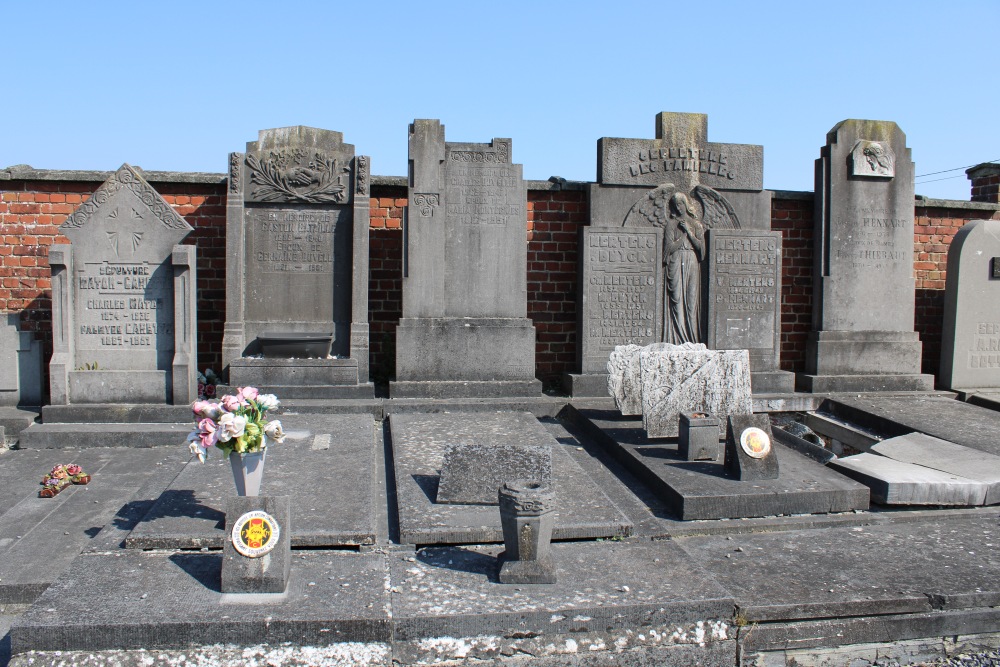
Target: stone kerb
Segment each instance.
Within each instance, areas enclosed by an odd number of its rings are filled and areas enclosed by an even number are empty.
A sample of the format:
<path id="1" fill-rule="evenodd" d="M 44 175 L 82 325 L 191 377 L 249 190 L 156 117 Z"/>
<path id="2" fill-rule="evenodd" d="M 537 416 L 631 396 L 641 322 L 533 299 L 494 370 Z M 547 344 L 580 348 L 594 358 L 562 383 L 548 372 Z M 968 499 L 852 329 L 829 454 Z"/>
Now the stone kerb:
<path id="1" fill-rule="evenodd" d="M 49 253 L 53 296 L 53 354 L 50 364 L 50 399 L 52 404 L 135 403 L 188 403 L 196 397 L 197 332 L 195 247 L 177 245 L 193 230 L 133 167 L 125 164 L 59 227 L 71 243 L 51 245 Z"/>

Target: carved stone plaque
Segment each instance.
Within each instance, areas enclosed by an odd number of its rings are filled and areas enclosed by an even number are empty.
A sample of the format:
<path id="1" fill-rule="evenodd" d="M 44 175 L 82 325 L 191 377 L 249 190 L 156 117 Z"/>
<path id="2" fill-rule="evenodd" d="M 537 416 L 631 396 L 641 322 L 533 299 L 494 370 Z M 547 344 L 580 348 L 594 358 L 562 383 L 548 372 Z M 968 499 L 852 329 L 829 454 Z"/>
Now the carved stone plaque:
<path id="1" fill-rule="evenodd" d="M 860 140 L 855 144 L 851 154 L 851 176 L 868 177 L 895 177 L 895 155 L 889 142 Z"/>

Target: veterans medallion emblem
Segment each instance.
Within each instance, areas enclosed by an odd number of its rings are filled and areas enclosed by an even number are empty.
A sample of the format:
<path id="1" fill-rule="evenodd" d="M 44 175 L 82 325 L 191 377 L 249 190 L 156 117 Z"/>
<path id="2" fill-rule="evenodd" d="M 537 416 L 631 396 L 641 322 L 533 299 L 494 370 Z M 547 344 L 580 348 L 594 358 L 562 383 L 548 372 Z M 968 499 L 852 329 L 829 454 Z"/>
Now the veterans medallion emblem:
<path id="1" fill-rule="evenodd" d="M 749 456 L 756 459 L 764 458 L 771 450 L 771 444 L 770 439 L 766 432 L 759 428 L 755 427 L 749 427 L 742 432 L 740 436 L 740 444 L 744 452 Z"/>
<path id="2" fill-rule="evenodd" d="M 252 558 L 256 558 L 267 554 L 277 545 L 280 534 L 280 526 L 273 517 L 264 511 L 256 510 L 244 514 L 235 522 L 232 532 L 232 541 L 235 548 L 240 554 Z"/>

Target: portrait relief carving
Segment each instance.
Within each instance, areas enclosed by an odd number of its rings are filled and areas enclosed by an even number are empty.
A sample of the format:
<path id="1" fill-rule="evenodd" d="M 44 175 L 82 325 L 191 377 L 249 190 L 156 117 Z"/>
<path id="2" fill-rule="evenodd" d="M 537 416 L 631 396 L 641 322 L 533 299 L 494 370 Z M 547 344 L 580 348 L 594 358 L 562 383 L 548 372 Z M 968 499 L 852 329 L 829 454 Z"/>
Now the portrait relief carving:
<path id="1" fill-rule="evenodd" d="M 666 183 L 654 189 L 633 204 L 624 221 L 623 226 L 653 226 L 663 228 L 662 271 L 662 294 L 663 314 L 662 341 L 674 344 L 707 342 L 702 313 L 702 272 L 706 254 L 706 232 L 710 229 L 740 229 L 740 222 L 732 206 L 718 191 L 698 184 L 689 192 L 679 191 L 673 183 Z"/>

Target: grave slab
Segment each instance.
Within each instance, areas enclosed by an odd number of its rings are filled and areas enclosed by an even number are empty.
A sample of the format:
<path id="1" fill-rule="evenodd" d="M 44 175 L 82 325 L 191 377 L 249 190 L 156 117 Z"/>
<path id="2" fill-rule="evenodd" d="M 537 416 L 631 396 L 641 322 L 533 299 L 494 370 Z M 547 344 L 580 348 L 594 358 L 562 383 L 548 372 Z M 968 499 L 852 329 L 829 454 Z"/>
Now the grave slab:
<path id="1" fill-rule="evenodd" d="M 914 433 L 884 440 L 872 446 L 871 451 L 898 461 L 917 465 L 984 483 L 987 487 L 985 504 L 990 505 L 1000 502 L 1000 457 L 921 433 Z"/>
<path id="2" fill-rule="evenodd" d="M 538 422 L 530 413 L 458 414 L 391 414 L 390 421 L 401 542 L 415 544 L 449 544 L 503 542 L 499 509 L 495 506 L 447 505 L 434 503 L 445 447 L 450 444 L 473 443 L 482 445 L 517 444 L 552 447 L 552 481 L 556 494 L 556 515 L 553 539 L 560 540 L 623 536 L 631 534 L 632 524 L 554 438 Z"/>
<path id="3" fill-rule="evenodd" d="M 320 646 L 341 642 L 385 642 L 390 638 L 384 561 L 380 555 L 321 551 L 295 554 L 287 593 L 252 596 L 220 593 L 221 553 L 152 553 L 120 551 L 109 554 L 80 555 L 62 578 L 47 590 L 34 607 L 13 622 L 10 633 L 13 654 L 28 650 L 64 650 L 149 649 L 214 644 L 279 644 L 283 642 Z"/>
<path id="4" fill-rule="evenodd" d="M 446 446 L 436 498 L 437 503 L 497 505 L 497 492 L 505 481 L 526 480 L 548 483 L 551 479 L 551 447 L 526 446 L 515 444 L 474 444 L 463 443 Z"/>
<path id="5" fill-rule="evenodd" d="M 682 520 L 722 519 L 797 514 L 844 512 L 869 508 L 868 488 L 828 469 L 814 460 L 778 442 L 772 443 L 781 463 L 781 476 L 777 479 L 743 482 L 726 476 L 723 461 L 713 462 L 704 461 L 688 462 L 681 456 L 676 439 L 654 441 L 647 438 L 639 420 L 620 416 L 610 411 L 583 409 L 577 412 L 596 439 L 663 500 L 669 510 Z"/>
<path id="6" fill-rule="evenodd" d="M 187 452 L 158 449 L 125 449 L 96 448 L 53 451 L 10 451 L 0 458 L 0 582 L 0 604 L 32 602 L 65 570 L 80 552 L 103 540 L 103 536 L 135 499 L 138 490 L 148 483 L 173 477 L 189 456 Z M 41 479 L 55 464 L 78 463 L 92 478 L 90 484 L 83 486 L 71 485 L 53 498 L 38 498 Z"/>
<path id="7" fill-rule="evenodd" d="M 261 493 L 291 498 L 293 532 L 291 538 L 293 547 L 311 547 L 374 544 L 374 474 L 375 458 L 373 421 L 370 415 L 285 415 L 280 418 L 288 436 L 284 444 L 271 446 L 266 460 Z M 236 495 L 228 460 L 223 460 L 220 452 L 210 451 L 206 464 L 191 460 L 126 539 L 127 547 L 139 549 L 218 548 L 223 546 L 226 498 Z"/>
<path id="8" fill-rule="evenodd" d="M 829 466 L 870 487 L 873 502 L 885 505 L 954 505 L 967 506 L 985 504 L 989 484 L 949 473 L 869 453 L 862 453 L 831 461 Z"/>

